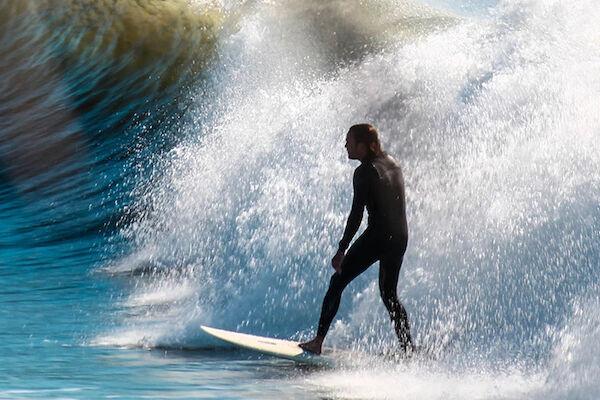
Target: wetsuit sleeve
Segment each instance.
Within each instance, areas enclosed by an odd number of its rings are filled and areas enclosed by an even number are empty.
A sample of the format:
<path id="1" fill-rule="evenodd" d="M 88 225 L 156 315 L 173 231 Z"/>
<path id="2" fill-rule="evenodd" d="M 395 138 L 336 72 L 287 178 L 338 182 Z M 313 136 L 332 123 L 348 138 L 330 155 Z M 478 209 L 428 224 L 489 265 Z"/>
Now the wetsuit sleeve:
<path id="1" fill-rule="evenodd" d="M 349 217 L 348 217 L 342 240 L 339 243 L 339 250 L 344 251 L 349 247 L 350 242 L 359 228 L 362 221 L 365 206 L 368 194 L 368 182 L 363 175 L 361 167 L 360 167 L 355 170 L 353 178 L 353 190 L 354 190 L 352 206 Z"/>

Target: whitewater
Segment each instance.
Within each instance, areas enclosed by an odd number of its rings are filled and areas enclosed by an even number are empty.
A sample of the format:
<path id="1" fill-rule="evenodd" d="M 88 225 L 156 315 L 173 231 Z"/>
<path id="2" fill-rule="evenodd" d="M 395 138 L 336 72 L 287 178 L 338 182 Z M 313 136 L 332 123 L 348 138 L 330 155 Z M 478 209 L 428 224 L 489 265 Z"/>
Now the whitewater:
<path id="1" fill-rule="evenodd" d="M 0 301 L 5 305 L 0 313 L 1 361 L 0 398 L 86 398 L 127 397 L 410 399 L 594 399 L 600 396 L 600 69 L 600 8 L 593 1 L 507 0 L 497 2 L 315 1 L 194 2 L 174 1 L 97 2 L 51 0 L 44 5 L 3 1 L 0 82 Z M 397 364 L 376 355 L 394 348 L 397 340 L 378 292 L 376 265 L 355 280 L 346 290 L 326 343 L 362 354 L 355 362 L 332 369 L 305 369 L 288 362 L 234 350 L 200 333 L 200 324 L 261 335 L 305 341 L 314 334 L 334 255 L 351 203 L 353 162 L 347 159 L 343 140 L 350 124 L 370 122 L 381 132 L 383 148 L 402 165 L 406 183 L 409 242 L 399 279 L 398 295 L 407 310 L 415 343 L 429 350 L 428 356 Z"/>

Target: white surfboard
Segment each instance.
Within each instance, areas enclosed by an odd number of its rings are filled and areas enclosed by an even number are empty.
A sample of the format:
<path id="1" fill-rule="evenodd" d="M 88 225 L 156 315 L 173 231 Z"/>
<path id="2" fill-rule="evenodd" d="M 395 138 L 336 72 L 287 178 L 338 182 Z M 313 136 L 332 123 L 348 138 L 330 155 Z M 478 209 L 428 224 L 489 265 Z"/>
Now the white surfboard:
<path id="1" fill-rule="evenodd" d="M 239 347 L 256 351 L 265 354 L 292 360 L 303 363 L 325 365 L 330 365 L 334 359 L 326 354 L 318 355 L 305 351 L 299 347 L 299 342 L 259 336 L 235 332 L 204 326 L 200 326 L 203 331 L 212 336 L 226 342 Z M 332 350 L 325 350 L 325 354 Z"/>

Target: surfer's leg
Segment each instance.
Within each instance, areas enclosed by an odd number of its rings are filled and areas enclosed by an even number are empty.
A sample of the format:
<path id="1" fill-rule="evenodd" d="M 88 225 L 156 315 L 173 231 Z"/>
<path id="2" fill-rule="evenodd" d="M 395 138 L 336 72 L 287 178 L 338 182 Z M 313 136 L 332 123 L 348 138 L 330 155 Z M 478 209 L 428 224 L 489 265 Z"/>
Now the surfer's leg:
<path id="1" fill-rule="evenodd" d="M 350 282 L 364 271 L 378 259 L 380 246 L 376 241 L 371 231 L 367 230 L 354 242 L 345 255 L 341 265 L 341 273 L 335 272 L 330 281 L 329 288 L 324 298 L 316 337 L 313 340 L 299 345 L 304 349 L 320 355 L 322 344 L 332 321 L 336 314 L 340 305 L 341 295 L 344 289 Z"/>
<path id="2" fill-rule="evenodd" d="M 353 244 L 349 249 L 343 259 L 341 266 L 341 274 L 337 272 L 331 277 L 329 288 L 324 298 L 318 327 L 317 336 L 325 337 L 332 321 L 338 310 L 342 293 L 346 286 L 355 278 L 363 272 L 378 259 L 378 245 L 373 239 L 371 232 L 365 231 Z"/>
<path id="3" fill-rule="evenodd" d="M 399 340 L 401 348 L 405 351 L 412 350 L 413 346 L 407 314 L 405 309 L 397 297 L 397 286 L 399 273 L 403 259 L 403 256 L 406 246 L 395 246 L 391 251 L 387 252 L 382 256 L 380 261 L 379 282 L 380 294 L 394 325 L 394 328 Z"/>

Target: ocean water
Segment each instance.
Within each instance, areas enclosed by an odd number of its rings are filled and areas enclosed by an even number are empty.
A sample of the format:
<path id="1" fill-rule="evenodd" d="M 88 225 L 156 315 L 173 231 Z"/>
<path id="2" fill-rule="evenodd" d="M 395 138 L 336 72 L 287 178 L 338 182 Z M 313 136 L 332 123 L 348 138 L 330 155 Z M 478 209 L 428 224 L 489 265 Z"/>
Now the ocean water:
<path id="1" fill-rule="evenodd" d="M 535 0 L 327 1 L 55 0 L 0 1 L 0 398 L 437 399 L 597 399 L 600 395 L 600 33 L 600 7 L 593 1 Z M 395 339 L 376 285 L 376 266 L 348 286 L 326 343 L 357 352 L 357 360 L 332 368 L 310 368 L 228 347 L 200 333 L 200 324 L 301 341 L 312 337 L 331 271 L 328 263 L 339 240 L 350 205 L 353 162 L 347 160 L 343 144 L 349 125 L 367 121 L 379 128 L 385 149 L 403 165 L 406 182 L 410 237 L 397 292 L 408 311 L 414 339 L 429 354 L 399 364 L 377 355 L 395 349 Z"/>

